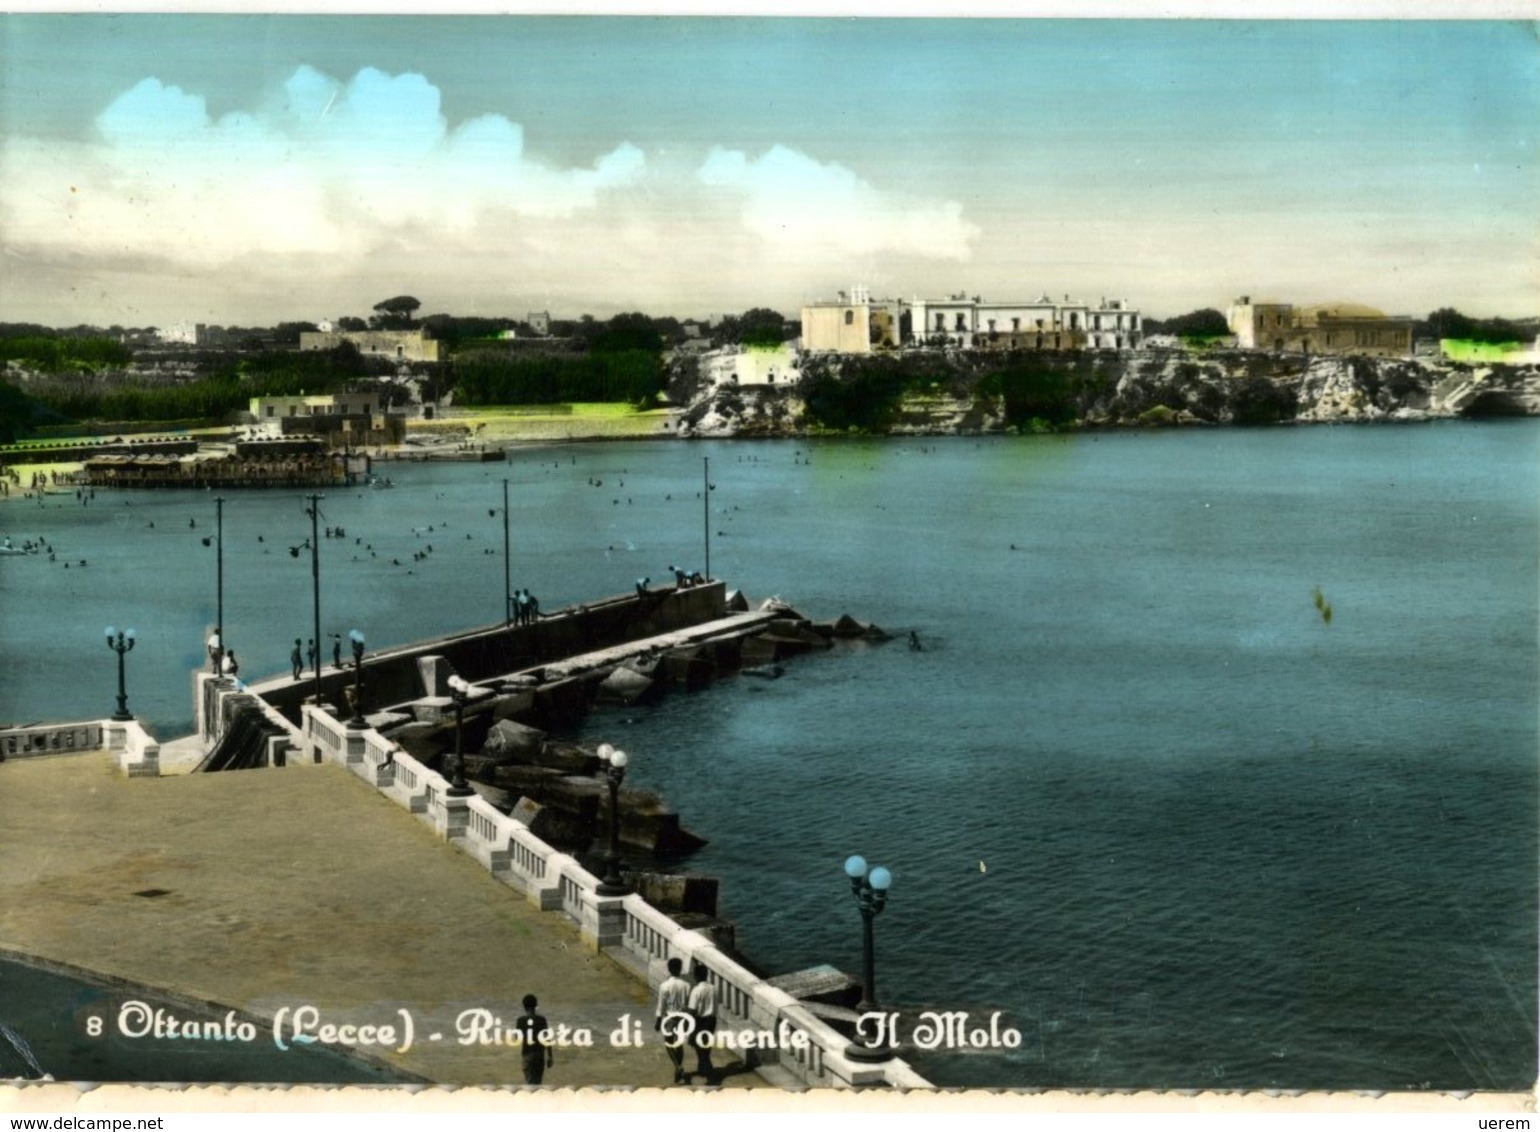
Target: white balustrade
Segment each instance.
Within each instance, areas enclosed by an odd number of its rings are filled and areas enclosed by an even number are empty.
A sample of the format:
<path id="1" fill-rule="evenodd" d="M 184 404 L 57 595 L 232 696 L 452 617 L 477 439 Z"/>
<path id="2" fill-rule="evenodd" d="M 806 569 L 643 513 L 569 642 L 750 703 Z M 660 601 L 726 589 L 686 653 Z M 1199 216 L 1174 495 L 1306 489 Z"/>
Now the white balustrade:
<path id="1" fill-rule="evenodd" d="M 447 798 L 448 781 L 371 729 L 363 733 L 357 757 L 345 753 L 352 745 L 348 729 L 333 717 L 306 706 L 306 736 L 404 808 L 428 821 L 496 876 L 543 910 L 559 910 L 577 925 L 590 945 L 597 945 L 618 924 L 616 943 L 655 972 L 662 971 L 670 957 L 704 965 L 718 993 L 718 1008 L 728 1028 L 802 1036 L 753 1053 L 758 1064 L 774 1063 L 806 1085 L 844 1087 L 872 1084 L 927 1089 L 930 1085 L 900 1059 L 874 1064 L 853 1062 L 844 1055 L 850 1040 L 791 996 L 758 979 L 700 933 L 685 929 L 634 893 L 619 899 L 598 896 L 598 878 L 532 834 L 528 828 L 475 795 L 460 803 L 467 816 L 463 830 L 445 832 L 447 806 L 459 800 Z"/>
<path id="2" fill-rule="evenodd" d="M 98 721 L 15 728 L 0 730 L 0 758 L 16 758 L 97 750 L 103 747 L 103 725 Z"/>

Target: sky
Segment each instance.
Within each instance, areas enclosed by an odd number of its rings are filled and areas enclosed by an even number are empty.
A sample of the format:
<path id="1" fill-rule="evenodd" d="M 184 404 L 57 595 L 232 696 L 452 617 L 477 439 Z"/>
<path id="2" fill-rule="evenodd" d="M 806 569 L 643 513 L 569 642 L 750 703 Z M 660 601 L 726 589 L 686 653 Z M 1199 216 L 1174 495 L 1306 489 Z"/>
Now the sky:
<path id="1" fill-rule="evenodd" d="M 421 314 L 607 316 L 629 309 L 691 318 L 767 305 L 787 313 L 858 283 L 891 297 L 1123 298 L 1155 318 L 1226 304 L 1242 294 L 1302 303 L 1346 299 L 1413 316 L 1447 305 L 1478 315 L 1540 315 L 1540 39 L 1528 21 L 1305 21 L 286 15 L 182 15 L 0 14 L 0 321 L 166 327 L 186 321 L 246 325 L 369 314 L 374 303 L 405 292 L 422 300 Z"/>

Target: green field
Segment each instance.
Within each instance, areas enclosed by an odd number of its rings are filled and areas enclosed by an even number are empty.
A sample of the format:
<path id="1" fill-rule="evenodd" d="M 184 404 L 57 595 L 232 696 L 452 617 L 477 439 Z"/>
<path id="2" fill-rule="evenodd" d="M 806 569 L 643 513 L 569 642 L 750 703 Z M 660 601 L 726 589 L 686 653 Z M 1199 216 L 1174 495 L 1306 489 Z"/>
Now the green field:
<path id="1" fill-rule="evenodd" d="M 456 409 L 431 422 L 411 422 L 408 430 L 414 433 L 469 429 L 478 442 L 538 440 L 642 438 L 670 434 L 672 430 L 666 426 L 673 416 L 669 410 L 640 410 L 623 402 L 575 402 L 550 405 L 505 405 Z"/>
<path id="2" fill-rule="evenodd" d="M 1468 363 L 1485 362 L 1503 362 L 1512 360 L 1512 355 L 1521 354 L 1532 347 L 1520 342 L 1489 343 L 1462 339 L 1441 339 L 1440 347 L 1445 356 L 1451 361 Z"/>

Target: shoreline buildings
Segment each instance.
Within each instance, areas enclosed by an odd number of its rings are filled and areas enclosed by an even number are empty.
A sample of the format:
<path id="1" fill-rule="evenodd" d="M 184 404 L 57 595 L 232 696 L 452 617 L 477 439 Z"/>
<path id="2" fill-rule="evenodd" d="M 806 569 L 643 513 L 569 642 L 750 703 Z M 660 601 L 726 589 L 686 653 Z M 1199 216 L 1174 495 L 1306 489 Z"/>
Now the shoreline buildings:
<path id="1" fill-rule="evenodd" d="M 964 348 L 1049 350 L 1088 349 L 1129 350 L 1141 345 L 1143 331 L 1140 313 L 1125 300 L 1100 298 L 1096 304 L 1071 300 L 1068 295 L 1056 301 L 1045 293 L 1039 299 L 994 301 L 961 293 L 941 299 L 872 299 L 868 288 L 857 285 L 834 301 L 816 302 L 802 307 L 802 350 L 812 352 L 870 353 L 877 349 L 912 345 L 956 345 Z"/>
<path id="2" fill-rule="evenodd" d="M 1227 321 L 1241 348 L 1308 354 L 1354 355 L 1378 357 L 1410 357 L 1413 352 L 1413 319 L 1405 316 L 1388 316 L 1374 308 L 1354 303 L 1336 302 L 1296 308 L 1291 304 L 1269 300 L 1253 301 L 1250 296 L 1241 296 L 1227 310 Z"/>
<path id="3" fill-rule="evenodd" d="M 352 343 L 365 357 L 383 357 L 412 362 L 436 362 L 447 360 L 441 343 L 429 337 L 425 330 L 418 328 L 406 330 L 385 330 L 314 332 L 305 331 L 300 334 L 300 351 L 314 351 L 334 349 L 345 342 Z"/>

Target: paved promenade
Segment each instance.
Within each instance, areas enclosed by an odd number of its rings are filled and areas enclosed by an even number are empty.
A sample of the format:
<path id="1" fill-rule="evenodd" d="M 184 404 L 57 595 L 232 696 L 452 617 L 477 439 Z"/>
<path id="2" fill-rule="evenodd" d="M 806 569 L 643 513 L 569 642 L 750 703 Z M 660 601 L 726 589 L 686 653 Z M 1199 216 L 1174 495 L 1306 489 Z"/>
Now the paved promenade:
<path id="1" fill-rule="evenodd" d="M 673 1072 L 651 1028 L 652 1004 L 644 987 L 607 958 L 585 952 L 573 927 L 557 913 L 541 913 L 398 806 L 333 764 L 131 780 L 113 771 L 106 753 L 11 760 L 0 768 L 0 946 L 268 1018 L 281 1008 L 312 1005 L 333 1022 L 398 1023 L 397 1009 L 410 1010 L 417 1032 L 413 1049 L 382 1060 L 439 1083 L 519 1084 L 518 1047 L 457 1045 L 456 1020 L 462 1011 L 483 1007 L 511 1028 L 525 993 L 535 993 L 549 1022 L 592 1030 L 593 1048 L 559 1048 L 546 1085 L 669 1086 Z M 645 1047 L 615 1049 L 608 1037 L 624 1014 L 642 1022 Z M 725 1078 L 728 1087 L 764 1084 L 755 1074 L 741 1070 Z"/>

